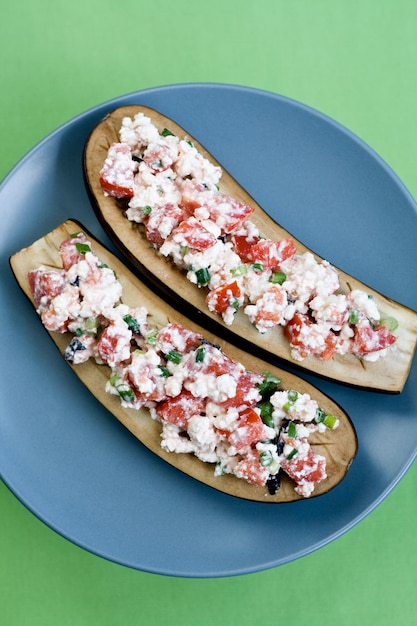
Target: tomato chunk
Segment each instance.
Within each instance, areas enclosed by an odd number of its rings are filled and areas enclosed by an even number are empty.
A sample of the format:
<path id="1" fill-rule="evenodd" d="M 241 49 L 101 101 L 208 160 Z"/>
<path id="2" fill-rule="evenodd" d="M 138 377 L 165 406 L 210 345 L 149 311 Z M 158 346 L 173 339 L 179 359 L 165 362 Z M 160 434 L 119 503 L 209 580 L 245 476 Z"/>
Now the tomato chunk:
<path id="1" fill-rule="evenodd" d="M 146 222 L 145 230 L 148 241 L 156 247 L 160 247 L 173 230 L 178 227 L 181 222 L 189 216 L 184 209 L 172 204 L 168 204 L 160 208 L 154 208 Z"/>
<path id="2" fill-rule="evenodd" d="M 181 428 L 186 429 L 188 421 L 192 416 L 201 414 L 205 408 L 205 400 L 194 397 L 192 393 L 187 390 L 183 390 L 179 395 L 167 399 L 158 406 L 157 411 L 162 419 L 170 423 L 175 424 Z"/>
<path id="3" fill-rule="evenodd" d="M 205 250 L 215 245 L 217 241 L 216 237 L 211 233 L 194 217 L 190 217 L 179 224 L 179 226 L 173 230 L 171 237 L 174 241 L 179 244 L 193 249 L 199 251 Z"/>
<path id="4" fill-rule="evenodd" d="M 226 311 L 229 306 L 237 308 L 236 301 L 241 295 L 241 291 L 237 282 L 233 281 L 231 284 L 221 285 L 209 292 L 206 298 L 206 302 L 209 310 L 218 314 L 221 314 Z"/>
<path id="5" fill-rule="evenodd" d="M 167 170 L 174 162 L 177 156 L 176 152 L 168 145 L 159 143 L 153 144 L 151 143 L 144 152 L 143 157 L 144 162 L 147 164 L 149 168 L 155 172 L 161 172 Z"/>
<path id="6" fill-rule="evenodd" d="M 257 263 L 261 263 L 264 268 L 272 270 L 279 269 L 280 263 L 294 255 L 296 252 L 296 248 L 292 239 L 286 239 L 278 241 L 274 241 L 267 239 L 261 239 L 252 246 L 250 252 L 251 260 Z"/>
<path id="7" fill-rule="evenodd" d="M 271 285 L 256 302 L 256 304 L 248 306 L 246 310 L 250 320 L 259 331 L 263 333 L 279 324 L 283 318 L 283 312 L 287 304 L 287 296 L 285 290 L 278 285 Z"/>
<path id="8" fill-rule="evenodd" d="M 384 349 L 396 342 L 396 336 L 391 333 L 385 326 L 378 326 L 374 329 L 367 318 L 366 320 L 360 321 L 354 328 L 353 352 L 360 355 L 363 355 Z"/>
<path id="9" fill-rule="evenodd" d="M 210 217 L 219 227 L 221 230 L 222 235 L 228 234 L 239 227 L 253 212 L 254 208 L 247 205 L 239 201 L 234 198 L 218 192 L 214 198 L 214 202 L 208 205 Z"/>
<path id="10" fill-rule="evenodd" d="M 313 450 L 310 447 L 305 454 L 301 455 L 296 454 L 291 460 L 285 459 L 281 461 L 281 467 L 298 485 L 304 482 L 317 483 L 326 478 L 326 461 L 324 457 L 315 454 Z"/>
<path id="11" fill-rule="evenodd" d="M 97 354 L 102 361 L 112 366 L 114 366 L 126 360 L 130 357 L 130 342 L 132 335 L 131 331 L 111 323 L 102 333 L 96 347 Z"/>
<path id="12" fill-rule="evenodd" d="M 221 407 L 230 408 L 244 409 L 252 406 L 261 400 L 261 395 L 257 386 L 257 384 L 261 382 L 262 376 L 254 375 L 250 372 L 245 372 L 240 375 L 237 381 L 237 387 L 235 396 L 219 403 Z"/>
<path id="13" fill-rule="evenodd" d="M 249 238 L 245 235 L 233 235 L 231 239 L 234 247 L 235 252 L 236 252 L 244 263 L 249 263 L 253 261 L 253 258 L 251 252 L 253 247 L 260 239 L 259 237 L 255 237 Z"/>
<path id="14" fill-rule="evenodd" d="M 100 172 L 99 182 L 104 192 L 113 197 L 130 199 L 134 194 L 134 162 L 132 159 L 132 155 L 129 145 L 122 143 L 113 143 L 110 147 L 104 165 Z"/>
<path id="15" fill-rule="evenodd" d="M 239 376 L 243 367 L 235 362 L 221 351 L 218 347 L 208 343 L 203 343 L 195 352 L 195 358 L 192 358 L 187 361 L 187 372 L 188 380 L 192 381 L 196 379 L 196 376 L 205 375 L 209 375 L 220 376 L 224 374 L 229 374 L 236 377 Z"/>
<path id="16" fill-rule="evenodd" d="M 228 442 L 238 450 L 251 446 L 260 441 L 265 435 L 264 425 L 260 417 L 253 408 L 248 408 L 239 414 L 238 426 L 227 436 Z"/>
<path id="17" fill-rule="evenodd" d="M 248 482 L 260 486 L 264 486 L 270 475 L 268 468 L 261 465 L 257 451 L 251 451 L 243 460 L 239 462 L 236 468 L 235 473 L 237 477 L 242 478 Z"/>
<path id="18" fill-rule="evenodd" d="M 46 307 L 51 300 L 62 292 L 66 284 L 65 277 L 65 273 L 61 270 L 46 269 L 38 268 L 40 269 L 28 271 L 28 281 L 37 306 L 41 304 Z"/>
<path id="19" fill-rule="evenodd" d="M 243 223 L 255 209 L 219 191 L 206 188 L 205 186 L 197 183 L 188 182 L 183 185 L 181 205 L 193 212 L 203 207 L 207 213 L 207 216 L 217 224 L 223 235 L 230 233 Z"/>
<path id="20" fill-rule="evenodd" d="M 86 251 L 90 249 L 90 245 L 84 233 L 80 232 L 74 236 L 62 242 L 59 249 L 60 254 L 63 267 L 66 270 L 70 269 L 74 264 L 79 262 L 83 258 Z"/>
<path id="21" fill-rule="evenodd" d="M 177 351 L 184 354 L 197 345 L 198 345 L 202 338 L 200 334 L 192 331 L 184 327 L 178 323 L 173 322 L 164 327 L 157 335 L 157 344 L 162 352 L 166 354 L 173 350 Z"/>

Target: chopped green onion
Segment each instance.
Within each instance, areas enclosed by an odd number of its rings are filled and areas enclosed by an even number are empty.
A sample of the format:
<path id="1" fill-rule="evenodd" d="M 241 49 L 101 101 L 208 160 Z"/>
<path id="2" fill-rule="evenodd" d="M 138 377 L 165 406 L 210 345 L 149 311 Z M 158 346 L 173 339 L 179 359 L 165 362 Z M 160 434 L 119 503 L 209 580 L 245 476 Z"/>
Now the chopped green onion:
<path id="1" fill-rule="evenodd" d="M 262 452 L 261 452 L 259 456 L 260 463 L 262 467 L 266 467 L 270 465 L 273 461 L 273 456 L 271 450 L 266 450 Z"/>
<path id="2" fill-rule="evenodd" d="M 152 207 L 150 205 L 146 205 L 142 207 L 141 208 L 141 213 L 144 215 L 150 215 L 152 211 Z"/>
<path id="3" fill-rule="evenodd" d="M 391 332 L 393 332 L 398 328 L 399 324 L 397 319 L 393 317 L 389 316 L 389 317 L 381 319 L 380 322 L 380 326 L 384 326 L 385 327 Z"/>
<path id="4" fill-rule="evenodd" d="M 192 147 L 194 147 L 192 142 L 190 140 L 186 140 L 186 144 L 187 143 Z"/>
<path id="5" fill-rule="evenodd" d="M 256 270 L 254 271 L 264 272 L 264 267 L 262 263 L 256 262 L 251 264 L 252 269 Z"/>
<path id="6" fill-rule="evenodd" d="M 86 323 L 87 328 L 95 328 L 97 324 L 97 319 L 95 318 L 87 318 Z"/>
<path id="7" fill-rule="evenodd" d="M 262 375 L 265 379 L 261 383 L 257 385 L 259 391 L 263 399 L 267 399 L 275 393 L 278 389 L 281 382 L 279 378 L 268 372 L 264 371 Z"/>
<path id="8" fill-rule="evenodd" d="M 297 433 L 296 428 L 296 426 L 294 422 L 290 421 L 288 427 L 287 433 L 289 437 L 294 438 L 295 438 Z"/>
<path id="9" fill-rule="evenodd" d="M 158 365 L 159 370 L 160 368 L 161 374 L 162 376 L 166 378 L 171 376 L 172 375 L 170 371 L 169 371 L 167 367 L 160 365 Z"/>
<path id="10" fill-rule="evenodd" d="M 326 416 L 326 414 L 324 410 L 322 408 L 318 407 L 316 411 L 315 419 L 316 423 L 320 423 L 323 422 Z"/>
<path id="11" fill-rule="evenodd" d="M 80 328 L 79 328 L 75 330 L 74 334 L 76 337 L 80 337 L 84 335 L 85 334 L 85 330 L 84 330 Z"/>
<path id="12" fill-rule="evenodd" d="M 98 267 L 100 268 L 98 269 L 107 269 L 110 267 L 105 263 L 99 263 Z"/>
<path id="13" fill-rule="evenodd" d="M 134 402 L 135 400 L 135 395 L 133 391 L 128 387 L 124 389 L 122 388 L 116 388 L 120 396 L 124 401 L 129 402 Z"/>
<path id="14" fill-rule="evenodd" d="M 283 272 L 273 272 L 269 280 L 271 283 L 276 284 L 280 284 L 280 285 L 284 283 L 287 277 L 285 273 Z"/>
<path id="15" fill-rule="evenodd" d="M 116 383 L 119 379 L 120 381 L 120 376 L 118 374 L 114 374 L 109 380 L 109 382 L 112 386 L 116 386 Z"/>
<path id="16" fill-rule="evenodd" d="M 248 270 L 247 267 L 247 265 L 243 264 L 242 264 L 237 267 L 230 270 L 230 272 L 232 275 L 234 277 L 246 275 Z"/>
<path id="17" fill-rule="evenodd" d="M 149 345 L 154 346 L 156 345 L 156 341 L 158 333 L 158 332 L 159 331 L 155 330 L 153 331 L 147 335 L 146 339 L 146 343 Z"/>
<path id="18" fill-rule="evenodd" d="M 349 317 L 349 320 L 348 320 L 350 324 L 355 325 L 357 322 L 359 318 L 359 311 L 355 309 L 356 310 L 352 310 Z"/>
<path id="19" fill-rule="evenodd" d="M 75 238 L 81 235 L 85 235 L 84 234 L 82 231 L 78 231 L 78 232 L 70 234 L 69 237 L 71 238 Z"/>
<path id="20" fill-rule="evenodd" d="M 111 377 L 109 381 L 112 386 L 116 389 L 120 396 L 124 401 L 131 402 L 135 402 L 135 395 L 132 389 L 127 386 L 127 384 L 122 382 L 119 385 L 118 382 L 122 378 L 116 374 Z"/>
<path id="21" fill-rule="evenodd" d="M 229 300 L 229 306 L 233 308 L 236 312 L 239 308 L 239 302 L 238 298 L 234 297 Z"/>
<path id="22" fill-rule="evenodd" d="M 285 412 L 289 412 L 290 411 L 292 407 L 292 403 L 291 402 L 287 402 L 282 406 L 284 407 L 282 407 Z"/>
<path id="23" fill-rule="evenodd" d="M 167 360 L 172 362 L 176 364 L 179 364 L 182 360 L 183 356 L 180 352 L 173 350 L 169 351 L 165 356 Z"/>
<path id="24" fill-rule="evenodd" d="M 204 346 L 201 346 L 196 350 L 195 355 L 195 361 L 198 362 L 203 362 L 204 360 L 206 351 Z"/>
<path id="25" fill-rule="evenodd" d="M 273 416 L 272 415 L 274 408 L 271 402 L 270 401 L 266 401 L 259 405 L 260 412 L 260 416 L 264 424 L 269 427 L 273 428 L 274 426 Z"/>
<path id="26" fill-rule="evenodd" d="M 327 414 L 323 409 L 319 408 L 318 408 L 316 412 L 316 414 L 315 419 L 316 423 L 322 423 L 330 429 L 333 429 L 336 425 L 338 420 L 335 416 L 331 414 Z"/>
<path id="27" fill-rule="evenodd" d="M 165 137 L 170 136 L 175 136 L 169 129 L 165 128 L 164 128 L 161 133 L 161 135 Z"/>
<path id="28" fill-rule="evenodd" d="M 128 329 L 137 334 L 140 333 L 140 326 L 138 321 L 130 314 L 126 314 L 123 318 L 128 327 Z"/>
<path id="29" fill-rule="evenodd" d="M 76 242 L 75 245 L 76 248 L 79 253 L 84 255 L 87 252 L 91 252 L 91 249 L 89 245 L 84 243 L 78 242 Z"/>
<path id="30" fill-rule="evenodd" d="M 197 283 L 199 287 L 205 286 L 209 283 L 210 279 L 210 274 L 208 268 L 201 268 L 197 270 L 196 270 L 195 274 L 196 272 Z"/>
<path id="31" fill-rule="evenodd" d="M 287 460 L 290 460 L 297 454 L 298 450 L 294 448 L 289 454 L 287 457 Z"/>
<path id="32" fill-rule="evenodd" d="M 329 429 L 334 429 L 337 423 L 337 419 L 334 415 L 330 414 L 327 414 L 324 419 L 323 422 Z"/>
<path id="33" fill-rule="evenodd" d="M 181 245 L 180 248 L 180 254 L 181 256 L 185 256 L 190 250 L 190 247 L 186 245 Z"/>
<path id="34" fill-rule="evenodd" d="M 291 402 L 295 402 L 298 398 L 298 392 L 295 390 L 289 390 L 287 396 L 288 394 L 288 400 Z"/>

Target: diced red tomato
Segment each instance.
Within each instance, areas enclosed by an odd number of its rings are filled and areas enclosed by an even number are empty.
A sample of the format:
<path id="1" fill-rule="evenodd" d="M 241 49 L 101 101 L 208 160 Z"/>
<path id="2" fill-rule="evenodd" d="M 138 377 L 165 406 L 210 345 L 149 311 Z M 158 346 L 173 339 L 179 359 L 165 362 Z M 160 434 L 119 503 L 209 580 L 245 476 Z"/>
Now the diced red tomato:
<path id="1" fill-rule="evenodd" d="M 284 334 L 293 346 L 295 346 L 300 349 L 300 354 L 303 358 L 309 355 L 310 351 L 306 347 L 303 339 L 310 330 L 312 326 L 312 323 L 306 315 L 297 312 L 284 328 Z"/>
<path id="2" fill-rule="evenodd" d="M 117 365 L 126 360 L 130 357 L 130 348 L 131 332 L 127 329 L 123 330 L 112 323 L 104 329 L 96 345 L 97 354 L 102 361 L 112 366 Z"/>
<path id="3" fill-rule="evenodd" d="M 200 251 L 206 250 L 216 244 L 217 240 L 215 236 L 211 233 L 199 222 L 193 216 L 180 223 L 178 227 L 174 229 L 171 235 L 172 239 L 177 243 L 181 245 L 186 246 L 195 250 Z"/>
<path id="4" fill-rule="evenodd" d="M 143 154 L 143 161 L 147 164 L 149 168 L 155 172 L 161 172 L 167 170 L 174 162 L 177 156 L 176 152 L 169 146 L 165 144 L 150 144 Z"/>
<path id="5" fill-rule="evenodd" d="M 162 419 L 170 423 L 175 424 L 181 428 L 186 428 L 188 421 L 192 416 L 201 414 L 205 408 L 205 400 L 194 397 L 188 390 L 183 390 L 180 394 L 174 397 L 166 399 L 165 401 L 158 405 L 157 410 Z"/>
<path id="6" fill-rule="evenodd" d="M 310 448 L 307 453 L 300 456 L 296 454 L 291 460 L 285 459 L 281 461 L 281 468 L 298 484 L 305 482 L 318 483 L 326 477 L 326 461 L 324 457 L 316 455 L 312 449 Z"/>
<path id="7" fill-rule="evenodd" d="M 187 352 L 197 345 L 198 345 L 203 336 L 184 327 L 178 323 L 173 322 L 164 327 L 157 335 L 157 344 L 161 351 L 165 354 L 173 350 L 183 353 L 183 354 Z"/>
<path id="8" fill-rule="evenodd" d="M 99 182 L 104 192 L 111 196 L 128 199 L 133 197 L 134 193 L 134 163 L 132 159 L 132 155 L 129 145 L 122 143 L 113 143 L 109 148 L 106 160 L 100 173 Z"/>
<path id="9" fill-rule="evenodd" d="M 229 306 L 233 306 L 236 301 L 241 295 L 241 291 L 237 282 L 235 281 L 226 285 L 221 285 L 207 294 L 206 301 L 209 310 L 218 314 L 221 314 L 226 311 Z"/>
<path id="10" fill-rule="evenodd" d="M 297 312 L 284 328 L 284 334 L 290 342 L 292 346 L 296 347 L 299 353 L 302 358 L 315 354 L 326 360 L 332 358 L 336 351 L 337 347 L 337 336 L 330 330 L 325 336 L 306 315 Z"/>
<path id="11" fill-rule="evenodd" d="M 204 343 L 201 347 L 202 358 L 197 357 L 198 353 L 196 350 L 196 359 L 191 358 L 187 362 L 187 378 L 191 381 L 195 380 L 196 375 L 200 374 L 220 376 L 224 374 L 229 374 L 235 377 L 239 376 L 243 371 L 243 367 L 224 354 L 221 350 L 212 344 Z"/>
<path id="12" fill-rule="evenodd" d="M 272 270 L 278 269 L 281 263 L 292 256 L 296 253 L 296 248 L 292 239 L 286 239 L 278 241 L 274 241 L 267 239 L 261 239 L 253 245 L 249 253 L 253 262 L 261 263 L 264 268 Z"/>
<path id="13" fill-rule="evenodd" d="M 52 309 L 47 309 L 41 313 L 41 319 L 43 324 L 47 330 L 55 332 L 63 333 L 67 332 L 68 328 L 69 321 L 68 317 L 63 317 L 58 315 L 56 311 Z"/>
<path id="14" fill-rule="evenodd" d="M 160 208 L 154 208 L 146 221 L 145 230 L 148 241 L 156 247 L 160 247 L 173 230 L 178 227 L 181 222 L 188 217 L 188 213 L 184 209 L 172 204 L 168 204 Z"/>
<path id="15" fill-rule="evenodd" d="M 41 268 L 36 270 L 32 270 L 28 272 L 28 281 L 37 306 L 41 305 L 41 300 L 44 299 L 42 303 L 43 305 L 47 306 L 52 299 L 63 291 L 66 283 L 65 278 L 65 274 L 62 270 L 44 269 Z"/>
<path id="16" fill-rule="evenodd" d="M 377 351 L 384 349 L 396 342 L 396 336 L 391 333 L 385 326 L 378 326 L 373 329 L 370 323 L 367 319 L 357 323 L 354 327 L 353 352 L 358 355 L 362 355 Z"/>
<path id="17" fill-rule="evenodd" d="M 192 211 L 194 211 L 202 206 L 208 211 L 210 219 L 214 221 L 219 227 L 223 235 L 230 233 L 243 223 L 255 209 L 217 190 L 211 190 L 198 183 L 186 182 L 183 187 L 181 205 Z"/>
<path id="18" fill-rule="evenodd" d="M 228 442 L 238 450 L 252 446 L 264 438 L 265 434 L 264 425 L 260 417 L 253 408 L 247 408 L 239 414 L 238 424 L 236 428 L 226 435 Z"/>
<path id="19" fill-rule="evenodd" d="M 248 263 L 253 262 L 253 258 L 251 252 L 253 246 L 261 239 L 258 237 L 249 238 L 245 235 L 233 235 L 231 239 L 234 247 L 235 252 L 239 255 L 243 263 Z"/>
<path id="20" fill-rule="evenodd" d="M 61 244 L 59 250 L 63 267 L 66 270 L 70 269 L 73 265 L 77 263 L 83 258 L 84 254 L 77 249 L 77 244 L 82 244 L 88 246 L 90 245 L 88 240 L 84 233 L 81 232 L 75 236 L 65 240 Z"/>
<path id="21" fill-rule="evenodd" d="M 210 217 L 218 226 L 221 230 L 222 235 L 228 234 L 240 226 L 253 212 L 254 208 L 247 205 L 233 198 L 219 192 L 214 195 L 214 202 L 209 204 L 208 207 L 210 213 Z"/>
<path id="22" fill-rule="evenodd" d="M 270 329 L 278 325 L 282 319 L 283 312 L 287 304 L 287 298 L 285 290 L 280 285 L 271 285 L 256 302 L 255 314 L 249 316 L 250 320 L 261 332 L 265 332 Z"/>
<path id="23" fill-rule="evenodd" d="M 334 355 L 336 351 L 337 347 L 337 337 L 331 330 L 325 339 L 325 346 L 324 350 L 319 353 L 320 357 L 325 360 L 330 360 Z"/>
<path id="24" fill-rule="evenodd" d="M 150 402 L 162 402 L 166 400 L 167 396 L 165 392 L 165 379 L 162 374 L 160 369 L 156 366 L 149 363 L 144 354 L 138 353 L 133 353 L 132 357 L 132 361 L 125 369 L 126 382 L 132 390 L 135 395 L 135 405 L 142 406 Z"/>
<path id="25" fill-rule="evenodd" d="M 182 191 L 182 195 L 180 205 L 191 213 L 193 213 L 195 209 L 201 207 L 201 200 L 200 196 L 201 192 L 206 192 L 208 189 L 201 184 L 188 180 L 186 180 L 183 184 Z"/>
<path id="26" fill-rule="evenodd" d="M 234 397 L 220 403 L 220 406 L 227 408 L 236 408 L 244 410 L 244 409 L 252 406 L 261 400 L 261 395 L 257 386 L 257 385 L 261 380 L 261 376 L 255 375 L 248 371 L 240 375 L 237 381 L 236 393 Z"/>
<path id="27" fill-rule="evenodd" d="M 261 465 L 257 451 L 251 451 L 243 460 L 239 462 L 236 468 L 235 473 L 238 477 L 243 479 L 252 484 L 263 486 L 269 478 L 269 471 L 268 467 L 264 467 Z"/>

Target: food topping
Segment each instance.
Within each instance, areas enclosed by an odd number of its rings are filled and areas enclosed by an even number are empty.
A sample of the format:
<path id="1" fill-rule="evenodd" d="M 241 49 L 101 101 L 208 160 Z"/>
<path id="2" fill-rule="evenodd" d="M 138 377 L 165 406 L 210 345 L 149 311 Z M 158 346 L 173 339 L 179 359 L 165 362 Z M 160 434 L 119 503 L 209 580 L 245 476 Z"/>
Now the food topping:
<path id="1" fill-rule="evenodd" d="M 242 311 L 261 334 L 281 327 L 291 346 L 292 357 L 299 361 L 312 355 L 328 360 L 336 354 L 354 354 L 363 359 L 373 361 L 386 354 L 387 350 L 396 340 L 394 323 L 381 321 L 377 305 L 363 292 L 340 293 L 338 272 L 326 261 L 318 262 L 311 253 L 298 254 L 292 238 L 273 241 L 262 236 L 250 218 L 253 208 L 221 192 L 218 188 L 223 170 L 206 159 L 187 138 L 180 139 L 166 128 L 160 133 L 149 118 L 140 112 L 133 118 L 124 117 L 120 131 L 120 142 L 111 145 L 100 175 L 100 183 L 105 194 L 127 201 L 126 218 L 143 225 L 149 243 L 186 273 L 187 278 L 199 287 L 208 289 L 207 308 L 221 317 L 226 324 L 231 325 L 238 310 Z"/>
<path id="2" fill-rule="evenodd" d="M 315 452 L 310 443 L 311 434 L 318 433 L 331 435 L 331 431 L 338 427 L 338 419 L 325 411 L 307 394 L 282 389 L 280 380 L 267 372 L 255 373 L 229 358 L 218 346 L 205 340 L 200 334 L 187 329 L 174 321 L 156 329 L 150 324 L 147 310 L 143 307 L 133 308 L 122 302 L 122 286 L 112 269 L 101 263 L 92 250 L 91 244 L 83 233 L 76 233 L 60 245 L 63 270 L 42 266 L 29 272 L 28 278 L 40 317 L 47 330 L 72 333 L 64 357 L 74 367 L 91 359 L 110 368 L 106 391 L 118 397 L 123 407 L 130 409 L 148 408 L 152 418 L 161 423 L 161 447 L 169 453 L 192 453 L 201 460 L 215 465 L 215 475 L 232 474 L 254 485 L 267 486 L 272 495 L 279 487 L 281 478 L 285 473 L 294 483 L 295 490 L 301 497 L 309 497 L 317 484 L 326 478 L 326 458 Z M 219 310 L 228 306 L 230 301 L 241 298 L 234 280 L 227 288 L 218 287 L 215 305 Z M 272 284 L 270 293 L 281 293 L 282 287 Z"/>

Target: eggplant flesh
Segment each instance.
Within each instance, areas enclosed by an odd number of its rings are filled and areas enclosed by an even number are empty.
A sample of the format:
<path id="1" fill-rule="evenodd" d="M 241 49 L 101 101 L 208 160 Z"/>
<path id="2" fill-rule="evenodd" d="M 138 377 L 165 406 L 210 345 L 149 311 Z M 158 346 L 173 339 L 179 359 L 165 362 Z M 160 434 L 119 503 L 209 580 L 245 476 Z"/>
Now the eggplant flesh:
<path id="1" fill-rule="evenodd" d="M 374 297 L 382 318 L 393 317 L 398 321 L 397 341 L 388 351 L 387 355 L 373 362 L 358 357 L 352 354 L 335 356 L 328 361 L 315 356 L 306 357 L 302 362 L 293 359 L 289 342 L 280 326 L 262 334 L 251 324 L 248 318 L 242 311 L 238 312 L 232 326 L 226 325 L 218 315 L 209 311 L 205 301 L 205 291 L 190 283 L 184 273 L 162 256 L 148 243 L 143 229 L 125 218 L 126 203 L 104 194 L 99 181 L 100 172 L 111 144 L 119 141 L 119 131 L 124 117 L 133 118 L 139 111 L 149 117 L 161 133 L 165 127 L 180 138 L 187 137 L 203 155 L 215 165 L 221 164 L 194 138 L 172 120 L 152 109 L 137 104 L 116 108 L 96 125 L 86 142 L 84 154 L 84 174 L 87 190 L 97 216 L 107 234 L 142 278 L 150 282 L 159 293 L 184 310 L 190 318 L 203 320 L 205 326 L 244 349 L 252 351 L 272 363 L 282 366 L 289 363 L 294 367 L 321 377 L 359 388 L 396 394 L 402 391 L 409 373 L 417 344 L 417 312 L 383 295 L 351 276 L 338 269 L 341 294 L 358 289 Z M 263 236 L 273 240 L 292 238 L 296 245 L 298 253 L 312 252 L 269 216 L 228 172 L 221 166 L 223 173 L 219 184 L 222 192 L 254 208 L 250 218 Z M 319 262 L 324 260 L 313 252 L 315 259 Z"/>
<path id="2" fill-rule="evenodd" d="M 123 288 L 123 301 L 131 307 L 145 306 L 149 312 L 149 323 L 158 328 L 174 321 L 204 336 L 206 340 L 219 346 L 228 356 L 244 365 L 246 369 L 258 372 L 268 371 L 282 380 L 282 389 L 296 389 L 301 393 L 308 393 L 326 413 L 332 413 L 339 421 L 339 425 L 335 430 L 314 434 L 311 438 L 311 444 L 314 451 L 326 457 L 327 477 L 315 487 L 312 498 L 328 492 L 343 480 L 357 452 L 357 436 L 351 420 L 339 405 L 314 386 L 298 377 L 273 366 L 214 335 L 185 317 L 152 291 L 116 257 L 96 240 L 79 222 L 68 220 L 51 232 L 15 254 L 10 259 L 11 268 L 19 285 L 34 307 L 36 306 L 28 279 L 28 272 L 42 265 L 60 269 L 59 245 L 75 232 L 84 231 L 92 244 L 94 253 L 114 271 Z M 122 407 L 119 398 L 105 391 L 105 385 L 110 375 L 110 368 L 96 363 L 93 359 L 78 365 L 72 365 L 69 359 L 68 365 L 101 404 L 108 410 L 143 444 L 158 456 L 176 468 L 201 482 L 227 494 L 252 501 L 271 503 L 282 503 L 303 499 L 294 490 L 294 484 L 289 477 L 283 474 L 280 487 L 273 496 L 266 487 L 257 487 L 231 475 L 214 476 L 214 465 L 201 461 L 191 454 L 168 453 L 161 448 L 160 440 L 161 425 L 150 417 L 148 409 L 142 408 L 138 410 Z M 69 334 L 46 331 L 64 357 L 70 341 Z"/>

